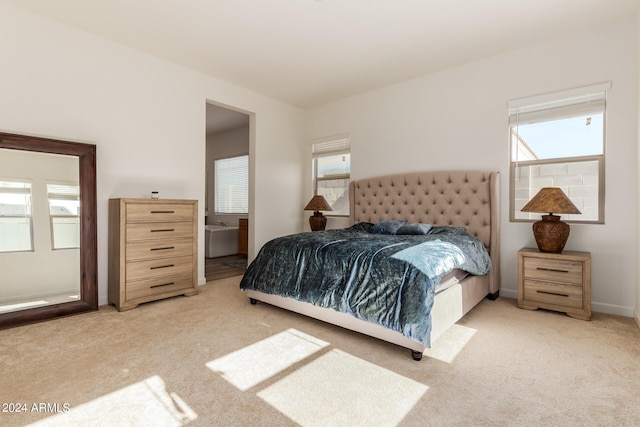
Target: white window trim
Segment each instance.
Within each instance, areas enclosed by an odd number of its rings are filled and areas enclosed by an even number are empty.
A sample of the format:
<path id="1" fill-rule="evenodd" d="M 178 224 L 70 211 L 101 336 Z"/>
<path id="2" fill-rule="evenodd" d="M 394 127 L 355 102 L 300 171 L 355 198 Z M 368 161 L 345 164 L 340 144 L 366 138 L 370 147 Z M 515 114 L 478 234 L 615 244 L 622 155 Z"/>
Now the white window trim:
<path id="1" fill-rule="evenodd" d="M 313 194 L 317 196 L 318 182 L 339 180 L 343 179 L 350 180 L 350 172 L 345 174 L 337 175 L 339 174 L 321 178 L 317 177 L 317 159 L 323 157 L 342 154 L 350 154 L 350 149 L 351 133 L 343 133 L 330 136 L 312 139 L 311 148 L 313 164 L 313 173 L 312 178 Z M 337 217 L 349 217 L 350 212 L 337 213 L 331 211 L 325 212 L 324 216 Z"/>
<path id="2" fill-rule="evenodd" d="M 557 164 L 572 163 L 582 161 L 598 161 L 598 216 L 597 220 L 568 219 L 567 222 L 573 222 L 583 224 L 604 224 L 605 206 L 605 162 L 606 140 L 606 96 L 611 87 L 611 81 L 562 91 L 512 100 L 508 104 L 509 119 L 508 121 L 509 135 L 508 139 L 509 147 L 510 176 L 509 181 L 509 217 L 511 222 L 534 222 L 534 219 L 515 218 L 515 207 L 516 175 L 518 166 L 549 164 Z M 579 116 L 586 115 L 593 112 L 603 112 L 603 140 L 602 155 L 597 155 L 524 161 L 513 158 L 512 128 L 517 127 L 519 123 L 536 122 L 554 120 L 561 116 Z"/>

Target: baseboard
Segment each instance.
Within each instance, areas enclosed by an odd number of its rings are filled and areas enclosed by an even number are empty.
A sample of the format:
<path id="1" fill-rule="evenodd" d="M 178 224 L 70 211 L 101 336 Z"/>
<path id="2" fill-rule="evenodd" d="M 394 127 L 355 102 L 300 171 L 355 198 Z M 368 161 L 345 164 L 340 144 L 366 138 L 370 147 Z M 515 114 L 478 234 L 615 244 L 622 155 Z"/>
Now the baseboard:
<path id="1" fill-rule="evenodd" d="M 591 306 L 592 312 L 602 313 L 634 318 L 640 329 L 640 312 L 634 312 L 634 308 L 632 307 L 616 305 L 611 304 L 594 302 L 592 300 Z M 500 288 L 500 296 L 517 300 L 518 296 L 518 291 L 513 289 L 508 289 Z"/>
<path id="2" fill-rule="evenodd" d="M 632 307 L 615 305 L 611 304 L 602 303 L 594 302 L 592 300 L 591 306 L 592 312 L 596 312 L 621 316 L 626 317 L 634 317 L 634 308 Z"/>
<path id="3" fill-rule="evenodd" d="M 500 291 L 500 297 L 504 297 L 508 298 L 515 299 L 517 300 L 518 296 L 518 291 L 516 290 L 507 289 L 501 288 Z"/>

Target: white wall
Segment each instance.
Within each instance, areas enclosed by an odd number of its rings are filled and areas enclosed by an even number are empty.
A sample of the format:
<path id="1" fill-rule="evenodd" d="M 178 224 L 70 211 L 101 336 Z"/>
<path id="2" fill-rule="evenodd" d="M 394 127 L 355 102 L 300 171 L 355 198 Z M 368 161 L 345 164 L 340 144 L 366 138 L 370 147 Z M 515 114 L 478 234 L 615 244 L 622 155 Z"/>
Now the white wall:
<path id="1" fill-rule="evenodd" d="M 203 224 L 205 183 L 205 109 L 207 100 L 251 113 L 252 130 L 250 146 L 253 207 L 250 218 L 253 224 L 249 238 L 249 256 L 270 238 L 302 229 L 300 207 L 303 203 L 300 179 L 302 174 L 300 141 L 303 135 L 303 112 L 291 106 L 91 35 L 0 3 L 0 57 L 2 61 L 0 84 L 0 130 L 97 144 L 98 255 L 99 304 L 107 304 L 107 267 L 108 199 L 119 197 L 148 197 L 151 190 L 159 190 L 161 198 L 199 199 L 199 223 Z M 204 230 L 201 226 L 199 237 L 200 260 L 204 259 Z M 204 264 L 199 264 L 198 278 L 204 284 Z M 274 206 L 278 206 L 278 215 L 271 215 Z"/>
<path id="2" fill-rule="evenodd" d="M 566 249 L 590 251 L 592 255 L 592 310 L 631 316 L 634 308 L 637 270 L 637 161 L 638 55 L 636 30 L 637 20 L 631 19 L 606 27 L 537 44 L 312 109 L 308 115 L 308 139 L 345 132 L 351 132 L 352 179 L 392 173 L 433 169 L 459 169 L 474 168 L 501 171 L 502 295 L 517 298 L 517 250 L 524 246 L 535 247 L 530 223 L 509 223 L 508 206 L 508 155 L 507 102 L 511 99 L 557 91 L 610 80 L 613 84 L 607 103 L 606 197 L 605 225 L 574 225 Z"/>

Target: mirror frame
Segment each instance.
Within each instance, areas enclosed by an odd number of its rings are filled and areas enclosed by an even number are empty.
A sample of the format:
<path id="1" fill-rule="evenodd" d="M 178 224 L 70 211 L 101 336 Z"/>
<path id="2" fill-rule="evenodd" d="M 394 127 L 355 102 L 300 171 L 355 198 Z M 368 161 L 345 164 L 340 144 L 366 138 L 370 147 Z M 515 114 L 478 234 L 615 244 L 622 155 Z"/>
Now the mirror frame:
<path id="1" fill-rule="evenodd" d="M 13 134 L 0 132 L 0 148 L 74 156 L 79 157 L 80 217 L 80 299 L 76 301 L 49 305 L 0 314 L 0 329 L 23 325 L 47 320 L 79 313 L 98 310 L 97 261 L 97 220 L 96 173 L 96 145 L 65 141 L 40 137 Z"/>

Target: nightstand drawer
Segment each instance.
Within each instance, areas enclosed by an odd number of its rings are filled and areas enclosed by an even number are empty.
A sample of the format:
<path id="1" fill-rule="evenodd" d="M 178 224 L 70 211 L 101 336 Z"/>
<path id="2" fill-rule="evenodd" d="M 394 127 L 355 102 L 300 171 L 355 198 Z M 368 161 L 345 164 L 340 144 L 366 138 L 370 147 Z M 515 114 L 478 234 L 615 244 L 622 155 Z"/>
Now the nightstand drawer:
<path id="1" fill-rule="evenodd" d="M 531 257 L 525 257 L 523 261 L 524 263 L 524 278 L 550 281 L 576 285 L 577 286 L 582 286 L 583 278 L 583 263 L 578 261 L 565 260 L 561 259 L 546 259 Z"/>
<path id="2" fill-rule="evenodd" d="M 524 300 L 534 302 L 556 305 L 562 307 L 583 308 L 583 294 L 582 287 L 576 286 L 551 283 L 525 279 L 524 284 Z"/>

